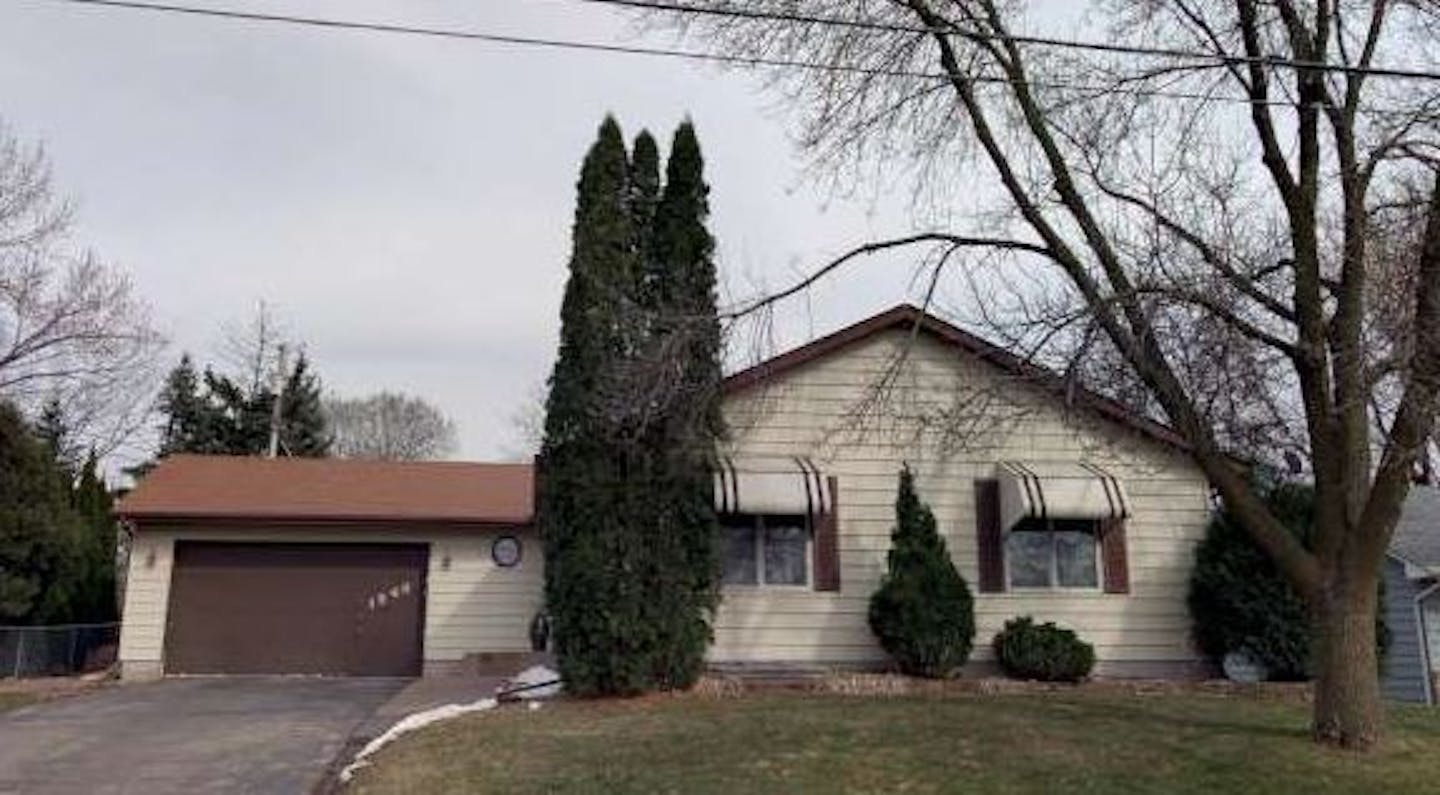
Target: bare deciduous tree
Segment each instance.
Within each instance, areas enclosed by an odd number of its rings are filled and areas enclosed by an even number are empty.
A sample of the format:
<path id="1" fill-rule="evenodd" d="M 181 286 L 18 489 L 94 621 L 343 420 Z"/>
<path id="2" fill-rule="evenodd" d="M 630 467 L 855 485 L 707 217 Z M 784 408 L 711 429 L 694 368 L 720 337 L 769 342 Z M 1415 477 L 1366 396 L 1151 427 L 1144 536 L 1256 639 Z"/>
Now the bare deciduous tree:
<path id="1" fill-rule="evenodd" d="M 71 207 L 54 195 L 49 165 L 41 147 L 27 147 L 0 125 L 0 394 L 32 410 L 43 402 L 57 401 L 80 441 L 104 454 L 115 450 L 140 428 L 149 415 L 162 339 L 152 323 L 147 306 L 137 297 L 127 276 L 89 252 L 76 249 L 70 240 Z"/>
<path id="2" fill-rule="evenodd" d="M 1434 184 L 1440 147 L 1440 81 L 1377 71 L 1388 64 L 1434 70 L 1440 51 L 1440 5 L 1412 0 L 1100 0 L 1082 24 L 1067 3 L 1045 7 L 1092 32 L 1098 45 L 1078 48 L 1020 32 L 1044 20 L 1034 4 L 1011 0 L 685 0 L 651 16 L 736 59 L 770 64 L 772 82 L 799 116 L 802 143 L 825 174 L 854 178 L 910 172 L 938 217 L 965 227 L 871 243 L 819 270 L 827 274 L 862 253 L 903 244 L 952 247 L 963 254 L 1004 251 L 989 260 L 997 284 L 1018 300 L 987 302 L 997 325 L 1048 346 L 1061 361 L 1108 351 L 1190 446 L 1190 453 L 1239 520 L 1285 573 L 1312 609 L 1317 680 L 1312 732 L 1322 742 L 1363 749 L 1378 740 L 1382 726 L 1373 624 L 1380 567 L 1420 452 L 1431 434 L 1440 382 L 1440 191 L 1427 190 L 1425 243 L 1416 250 L 1412 282 L 1389 300 L 1410 310 L 1389 345 L 1373 345 L 1376 253 L 1372 248 L 1374 221 L 1404 185 Z M 1268 447 L 1302 451 L 1316 486 L 1319 519 L 1314 550 L 1305 549 L 1268 510 L 1237 463 Z M 782 291 L 739 310 L 761 309 L 791 291 Z M 1382 405 L 1373 400 L 1383 378 L 1392 397 Z"/>
<path id="3" fill-rule="evenodd" d="M 419 398 L 391 392 L 382 392 L 368 397 L 350 399 L 333 397 L 325 402 L 326 417 L 333 436 L 332 453 L 340 457 L 392 460 L 422 460 L 443 458 L 453 453 L 457 445 L 455 425 L 439 409 Z"/>

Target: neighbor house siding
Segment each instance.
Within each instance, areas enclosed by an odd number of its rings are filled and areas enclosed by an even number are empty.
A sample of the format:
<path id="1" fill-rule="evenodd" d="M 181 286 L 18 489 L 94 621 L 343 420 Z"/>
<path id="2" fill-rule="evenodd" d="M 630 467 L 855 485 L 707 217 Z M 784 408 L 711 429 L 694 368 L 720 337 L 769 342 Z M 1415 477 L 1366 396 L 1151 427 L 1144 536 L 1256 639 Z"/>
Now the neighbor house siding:
<path id="1" fill-rule="evenodd" d="M 1382 680 L 1382 689 L 1385 697 L 1398 701 L 1424 703 L 1427 697 L 1425 656 L 1422 650 L 1422 634 L 1416 607 L 1416 598 L 1421 588 L 1406 575 L 1404 562 L 1387 557 L 1384 572 L 1385 598 L 1385 621 L 1390 634 L 1390 645 L 1385 656 Z"/>
<path id="2" fill-rule="evenodd" d="M 310 542 L 377 542 L 425 544 L 429 550 L 423 653 L 427 670 L 443 668 L 475 653 L 519 653 L 530 651 L 529 626 L 543 599 L 543 566 L 539 543 L 532 529 L 482 532 L 441 530 L 423 533 L 379 530 L 236 529 L 230 530 L 181 527 L 138 530 L 130 559 L 119 655 L 126 677 L 158 676 L 163 670 L 164 637 L 175 540 Z M 521 538 L 523 552 L 519 566 L 503 569 L 492 562 L 490 550 L 495 537 L 508 534 Z"/>
<path id="3" fill-rule="evenodd" d="M 724 663 L 884 664 L 887 660 L 872 638 L 866 619 L 868 601 L 884 571 L 899 469 L 907 461 L 916 472 L 920 492 L 934 511 L 955 562 L 974 592 L 978 583 L 973 481 L 993 476 L 996 461 L 1091 461 L 1122 477 L 1134 505 L 1127 525 L 1131 593 L 1065 590 L 976 594 L 975 661 L 990 661 L 989 641 L 1007 619 L 1027 614 L 1072 628 L 1096 646 L 1099 675 L 1156 675 L 1198 671 L 1199 658 L 1191 642 L 1185 594 L 1195 546 L 1208 519 L 1208 488 L 1202 474 L 1182 453 L 1129 429 L 1078 411 L 1068 414 L 1060 399 L 928 336 L 892 331 L 854 344 L 726 399 L 726 415 L 732 431 L 731 453 L 738 458 L 807 455 L 839 482 L 840 592 L 727 587 L 716 620 L 711 660 Z M 875 386 L 907 347 L 909 352 L 882 401 L 866 417 L 864 408 Z M 918 428 L 944 415 L 955 434 L 948 438 Z"/>

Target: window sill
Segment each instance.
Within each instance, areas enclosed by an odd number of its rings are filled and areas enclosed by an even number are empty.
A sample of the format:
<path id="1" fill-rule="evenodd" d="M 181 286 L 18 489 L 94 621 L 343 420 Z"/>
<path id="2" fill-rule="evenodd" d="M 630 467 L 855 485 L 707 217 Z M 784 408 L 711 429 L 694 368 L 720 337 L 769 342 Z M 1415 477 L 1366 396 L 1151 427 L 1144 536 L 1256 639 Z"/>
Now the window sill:
<path id="1" fill-rule="evenodd" d="M 814 588 L 813 584 L 798 584 L 794 585 L 782 584 L 721 584 L 722 592 L 731 590 L 740 593 L 782 592 L 786 593 L 803 592 L 812 592 Z"/>

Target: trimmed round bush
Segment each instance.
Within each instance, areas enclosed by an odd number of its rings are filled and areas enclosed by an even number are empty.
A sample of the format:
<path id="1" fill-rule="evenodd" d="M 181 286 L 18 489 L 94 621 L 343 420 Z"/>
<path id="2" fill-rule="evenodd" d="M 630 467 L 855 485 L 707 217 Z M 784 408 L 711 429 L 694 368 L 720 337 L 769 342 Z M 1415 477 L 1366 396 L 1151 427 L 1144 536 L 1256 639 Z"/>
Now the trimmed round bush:
<path id="1" fill-rule="evenodd" d="M 1010 620 L 993 641 L 994 652 L 1003 671 L 1012 678 L 1050 682 L 1079 682 L 1088 676 L 1096 662 L 1093 646 L 1081 640 L 1073 631 L 1059 627 L 1052 622 L 1037 624 L 1029 615 Z"/>
<path id="2" fill-rule="evenodd" d="M 966 583 L 953 564 L 930 509 L 918 497 L 909 467 L 901 471 L 896 506 L 897 522 L 892 534 L 892 548 L 888 555 L 888 570 L 869 605 L 869 625 L 882 647 L 890 654 L 904 674 L 932 678 L 947 677 L 963 666 L 971 654 L 974 632 L 973 599 Z"/>

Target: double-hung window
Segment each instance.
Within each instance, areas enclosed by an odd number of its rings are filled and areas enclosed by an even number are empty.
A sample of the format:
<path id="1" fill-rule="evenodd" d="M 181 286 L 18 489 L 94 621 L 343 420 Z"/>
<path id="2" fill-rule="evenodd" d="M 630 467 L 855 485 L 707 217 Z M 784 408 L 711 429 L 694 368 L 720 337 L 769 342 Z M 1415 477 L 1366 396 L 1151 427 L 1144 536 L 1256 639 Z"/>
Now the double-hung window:
<path id="1" fill-rule="evenodd" d="M 810 582 L 809 551 L 810 535 L 805 516 L 733 514 L 722 518 L 724 545 L 723 584 L 728 585 L 808 586 Z"/>
<path id="2" fill-rule="evenodd" d="M 1100 580 L 1100 568 L 1097 543 L 1099 523 L 1093 520 L 1039 519 L 1031 517 L 1018 522 L 1009 532 L 1005 541 L 1005 558 L 1010 588 L 1098 588 Z"/>

